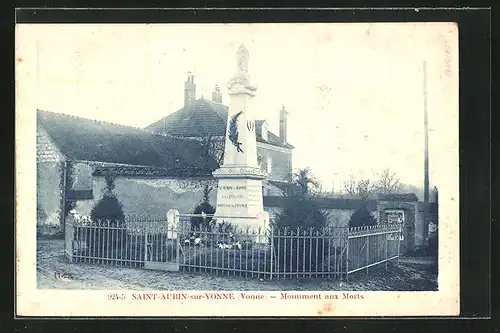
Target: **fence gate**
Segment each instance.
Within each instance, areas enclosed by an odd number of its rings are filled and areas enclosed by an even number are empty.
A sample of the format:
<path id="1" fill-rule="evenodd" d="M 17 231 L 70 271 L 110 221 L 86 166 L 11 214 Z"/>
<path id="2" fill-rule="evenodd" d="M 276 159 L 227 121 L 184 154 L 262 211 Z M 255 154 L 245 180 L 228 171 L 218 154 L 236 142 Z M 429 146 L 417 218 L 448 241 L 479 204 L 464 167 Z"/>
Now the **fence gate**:
<path id="1" fill-rule="evenodd" d="M 147 269 L 174 271 L 179 271 L 179 254 L 180 246 L 176 230 L 172 227 L 169 228 L 167 224 L 166 225 L 164 220 L 163 222 L 158 222 L 152 225 L 145 233 L 145 249 L 144 268 Z"/>

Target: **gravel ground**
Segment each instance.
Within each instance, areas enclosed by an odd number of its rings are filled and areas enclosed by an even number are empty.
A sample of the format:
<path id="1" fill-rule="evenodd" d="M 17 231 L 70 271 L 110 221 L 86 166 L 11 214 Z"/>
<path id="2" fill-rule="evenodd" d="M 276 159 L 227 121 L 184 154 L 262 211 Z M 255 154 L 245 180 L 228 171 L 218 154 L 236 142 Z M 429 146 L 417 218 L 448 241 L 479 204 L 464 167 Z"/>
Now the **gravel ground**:
<path id="1" fill-rule="evenodd" d="M 37 240 L 37 285 L 39 289 L 49 289 L 130 290 L 255 290 L 263 291 L 270 290 L 312 290 L 316 291 L 329 290 L 376 291 L 406 291 L 437 290 L 437 273 L 430 260 L 413 260 L 409 258 L 401 259 L 399 265 L 392 265 L 387 272 L 383 269 L 374 270 L 368 275 L 362 272 L 349 276 L 349 282 L 318 279 L 296 280 L 272 280 L 248 279 L 240 277 L 210 275 L 197 273 L 153 271 L 149 270 L 87 264 L 67 262 L 63 252 L 64 240 Z M 61 274 L 56 279 L 56 273 Z"/>

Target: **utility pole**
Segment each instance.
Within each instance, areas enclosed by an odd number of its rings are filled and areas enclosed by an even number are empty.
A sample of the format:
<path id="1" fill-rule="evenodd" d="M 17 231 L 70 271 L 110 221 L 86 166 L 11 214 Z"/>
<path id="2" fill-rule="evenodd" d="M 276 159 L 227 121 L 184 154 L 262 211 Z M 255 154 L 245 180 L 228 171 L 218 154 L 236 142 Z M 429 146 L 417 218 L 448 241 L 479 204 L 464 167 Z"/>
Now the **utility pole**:
<path id="1" fill-rule="evenodd" d="M 424 242 L 426 241 L 428 236 L 429 220 L 429 160 L 428 137 L 428 122 L 427 99 L 427 65 L 425 60 L 423 63 L 423 82 L 424 104 L 424 226 L 423 230 L 424 232 Z"/>

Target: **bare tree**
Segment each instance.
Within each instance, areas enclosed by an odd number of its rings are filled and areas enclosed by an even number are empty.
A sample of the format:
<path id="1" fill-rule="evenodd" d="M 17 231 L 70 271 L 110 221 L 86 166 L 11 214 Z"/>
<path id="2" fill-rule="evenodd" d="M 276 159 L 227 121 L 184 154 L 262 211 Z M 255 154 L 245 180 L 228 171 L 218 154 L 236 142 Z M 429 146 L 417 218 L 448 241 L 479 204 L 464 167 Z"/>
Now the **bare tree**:
<path id="1" fill-rule="evenodd" d="M 200 141 L 203 151 L 203 157 L 208 164 L 211 161 L 215 161 L 216 164 L 214 169 L 218 168 L 222 165 L 224 157 L 224 137 L 219 136 L 215 136 L 208 134 L 203 135 Z M 205 182 L 203 189 L 203 201 L 208 203 L 209 196 L 216 184 L 215 180 L 209 182 Z"/>
<path id="2" fill-rule="evenodd" d="M 356 190 L 357 196 L 364 200 L 366 200 L 373 195 L 373 194 L 375 190 L 375 185 L 368 180 L 361 180 L 357 183 L 356 188 Z"/>
<path id="3" fill-rule="evenodd" d="M 345 195 L 352 197 L 354 197 L 357 195 L 356 188 L 356 182 L 354 179 L 350 179 L 342 182 L 342 189 Z"/>
<path id="4" fill-rule="evenodd" d="M 351 179 L 343 182 L 342 185 L 343 191 L 346 196 L 360 198 L 365 200 L 372 196 L 375 190 L 374 184 L 368 179 L 356 181 L 351 178 Z"/>
<path id="5" fill-rule="evenodd" d="M 380 173 L 377 181 L 375 187 L 376 191 L 382 194 L 394 194 L 401 193 L 403 187 L 398 176 L 397 176 L 395 172 L 390 171 L 389 169 L 385 169 Z"/>
<path id="6" fill-rule="evenodd" d="M 224 138 L 219 136 L 206 135 L 201 138 L 201 143 L 204 153 L 204 158 L 208 159 L 212 159 L 216 161 L 218 168 L 222 165 L 224 157 Z"/>

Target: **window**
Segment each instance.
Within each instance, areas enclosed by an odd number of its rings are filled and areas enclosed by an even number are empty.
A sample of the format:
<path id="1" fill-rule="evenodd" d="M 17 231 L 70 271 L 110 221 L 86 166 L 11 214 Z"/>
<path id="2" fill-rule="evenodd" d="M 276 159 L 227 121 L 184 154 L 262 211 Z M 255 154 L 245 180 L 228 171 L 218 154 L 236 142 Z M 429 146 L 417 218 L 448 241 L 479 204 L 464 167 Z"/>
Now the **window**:
<path id="1" fill-rule="evenodd" d="M 266 166 L 264 162 L 265 160 L 262 155 L 258 154 L 257 157 L 257 163 L 261 170 L 265 172 L 266 170 Z"/>
<path id="2" fill-rule="evenodd" d="M 267 141 L 268 139 L 268 135 L 267 124 L 265 121 L 262 125 L 261 134 L 262 138 Z"/>
<path id="3" fill-rule="evenodd" d="M 266 164 L 267 169 L 267 173 L 270 174 L 272 170 L 272 159 L 269 155 L 267 158 L 267 166 Z"/>

